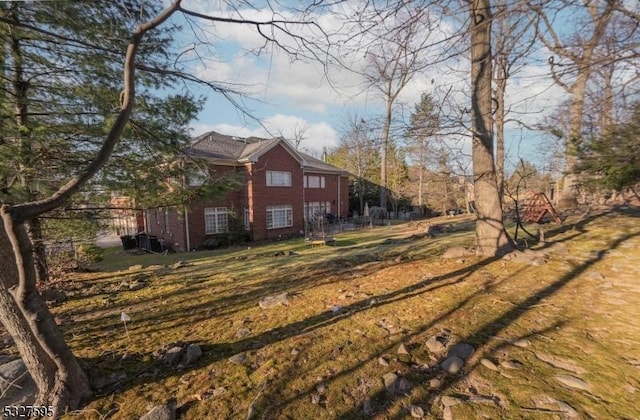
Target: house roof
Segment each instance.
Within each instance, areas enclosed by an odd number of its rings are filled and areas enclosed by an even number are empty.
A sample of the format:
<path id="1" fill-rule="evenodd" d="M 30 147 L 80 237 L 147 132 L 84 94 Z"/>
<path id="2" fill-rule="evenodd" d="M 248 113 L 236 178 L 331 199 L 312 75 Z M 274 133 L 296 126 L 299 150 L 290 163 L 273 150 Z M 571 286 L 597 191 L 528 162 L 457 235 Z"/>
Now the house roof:
<path id="1" fill-rule="evenodd" d="M 339 168 L 296 150 L 284 139 L 280 137 L 269 139 L 254 137 L 243 138 L 226 135 L 212 131 L 193 138 L 191 145 L 184 153 L 195 158 L 203 158 L 214 161 L 243 163 L 257 161 L 260 156 L 280 144 L 298 161 L 305 170 L 311 170 L 323 172 L 338 173 L 348 174 L 347 172 Z"/>

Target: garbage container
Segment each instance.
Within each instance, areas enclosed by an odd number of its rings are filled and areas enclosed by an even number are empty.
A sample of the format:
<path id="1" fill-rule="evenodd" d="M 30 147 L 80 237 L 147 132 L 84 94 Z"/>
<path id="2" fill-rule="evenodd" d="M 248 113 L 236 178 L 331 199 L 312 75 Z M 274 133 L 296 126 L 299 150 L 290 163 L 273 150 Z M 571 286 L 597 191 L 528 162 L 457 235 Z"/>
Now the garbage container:
<path id="1" fill-rule="evenodd" d="M 137 241 L 135 237 L 131 235 L 122 235 L 124 236 L 120 236 L 120 238 L 122 242 L 123 249 L 126 250 L 134 249 L 138 247 L 138 245 Z"/>

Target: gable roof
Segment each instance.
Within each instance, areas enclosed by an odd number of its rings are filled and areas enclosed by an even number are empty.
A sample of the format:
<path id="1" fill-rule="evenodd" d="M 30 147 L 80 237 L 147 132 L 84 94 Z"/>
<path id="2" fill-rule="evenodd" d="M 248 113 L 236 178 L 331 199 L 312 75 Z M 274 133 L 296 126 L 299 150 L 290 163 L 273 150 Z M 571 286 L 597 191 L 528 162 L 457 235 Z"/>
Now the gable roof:
<path id="1" fill-rule="evenodd" d="M 256 162 L 262 155 L 278 145 L 284 147 L 301 165 L 306 170 L 315 170 L 324 172 L 348 174 L 341 169 L 308 155 L 295 150 L 286 140 L 280 137 L 269 139 L 254 137 L 243 138 L 226 135 L 212 131 L 196 137 L 192 140 L 191 145 L 184 153 L 189 156 L 196 158 L 202 158 L 216 162 L 227 163 L 239 163 Z"/>

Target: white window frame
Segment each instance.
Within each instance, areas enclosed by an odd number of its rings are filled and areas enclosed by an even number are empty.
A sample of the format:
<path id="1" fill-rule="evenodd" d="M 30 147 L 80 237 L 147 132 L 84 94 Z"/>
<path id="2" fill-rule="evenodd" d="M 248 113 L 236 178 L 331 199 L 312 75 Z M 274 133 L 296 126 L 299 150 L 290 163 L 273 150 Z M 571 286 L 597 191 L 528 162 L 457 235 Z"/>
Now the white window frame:
<path id="1" fill-rule="evenodd" d="M 326 180 L 325 176 L 315 175 L 305 175 L 304 180 L 304 188 L 325 188 L 326 184 Z"/>
<path id="2" fill-rule="evenodd" d="M 204 208 L 205 230 L 205 235 L 212 235 L 216 234 L 225 233 L 228 231 L 228 212 L 226 207 L 217 207 L 213 208 Z"/>
<path id="3" fill-rule="evenodd" d="M 291 187 L 292 183 L 291 182 L 292 178 L 291 177 L 291 172 L 283 171 L 266 171 L 266 186 L 271 187 Z"/>
<path id="4" fill-rule="evenodd" d="M 266 213 L 266 221 L 267 229 L 275 229 L 293 227 L 293 205 L 274 205 L 272 206 L 267 206 Z"/>
<path id="5" fill-rule="evenodd" d="M 311 202 L 305 203 L 304 207 L 305 215 L 307 221 L 311 221 L 318 217 L 328 215 L 326 214 L 331 214 L 331 202 L 328 201 L 324 202 Z"/>
<path id="6" fill-rule="evenodd" d="M 245 230 L 250 230 L 250 215 L 249 208 L 245 207 L 243 216 L 244 226 Z"/>

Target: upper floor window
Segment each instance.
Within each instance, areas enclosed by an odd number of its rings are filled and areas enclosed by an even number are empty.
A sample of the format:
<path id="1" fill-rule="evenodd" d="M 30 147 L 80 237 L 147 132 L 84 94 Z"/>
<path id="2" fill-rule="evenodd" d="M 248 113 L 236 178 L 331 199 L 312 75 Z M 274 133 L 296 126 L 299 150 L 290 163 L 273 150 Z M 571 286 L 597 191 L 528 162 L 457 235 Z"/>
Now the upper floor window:
<path id="1" fill-rule="evenodd" d="M 323 176 L 316 176 L 310 175 L 304 177 L 304 187 L 307 188 L 325 188 L 325 177 Z"/>
<path id="2" fill-rule="evenodd" d="M 291 187 L 291 172 L 279 171 L 266 171 L 266 185 L 270 186 Z"/>
<path id="3" fill-rule="evenodd" d="M 204 208 L 205 224 L 205 234 L 208 235 L 216 234 L 220 233 L 224 233 L 228 231 L 228 215 L 226 207 L 218 207 L 214 208 Z"/>

